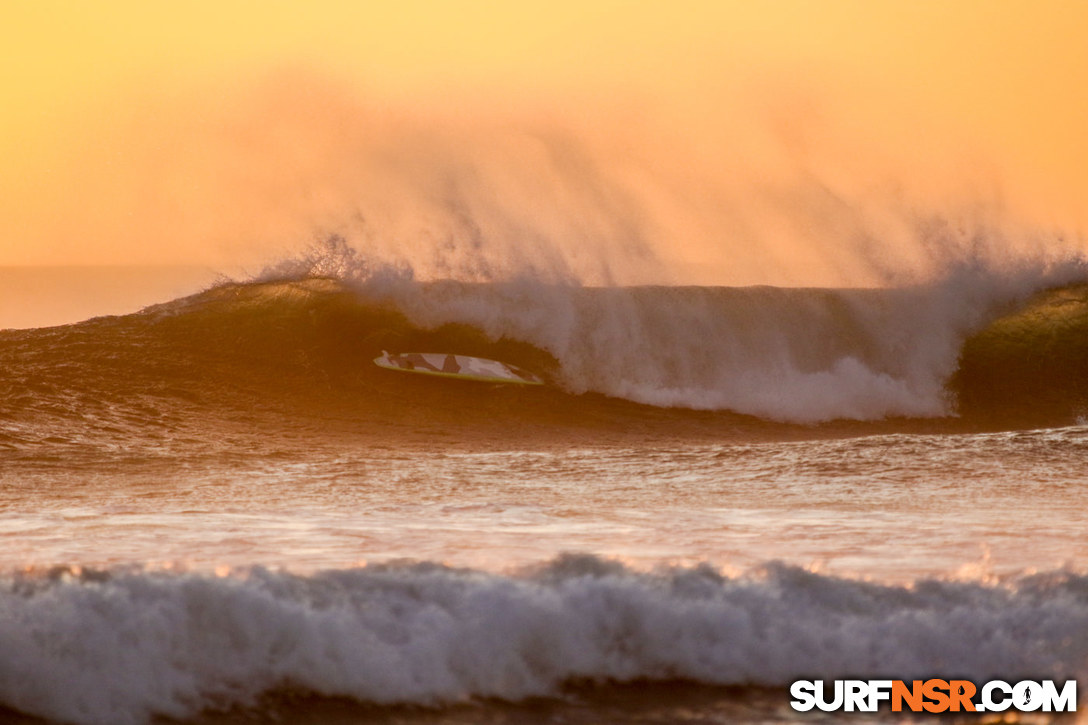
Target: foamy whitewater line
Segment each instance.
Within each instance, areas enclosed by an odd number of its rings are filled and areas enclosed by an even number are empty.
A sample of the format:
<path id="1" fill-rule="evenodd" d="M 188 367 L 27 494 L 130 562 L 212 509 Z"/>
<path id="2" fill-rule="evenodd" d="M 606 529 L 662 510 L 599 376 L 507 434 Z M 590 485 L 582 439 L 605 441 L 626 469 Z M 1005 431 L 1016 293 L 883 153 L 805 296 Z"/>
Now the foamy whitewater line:
<path id="1" fill-rule="evenodd" d="M 224 576 L 128 571 L 7 575 L 0 593 L 0 703 L 27 713 L 77 723 L 143 723 L 158 715 L 187 718 L 205 709 L 251 705 L 263 693 L 286 687 L 373 703 L 446 703 L 481 696 L 515 699 L 552 693 L 568 680 L 685 679 L 702 683 L 782 685 L 800 677 L 877 676 L 910 678 L 944 675 L 973 678 L 1084 677 L 1088 672 L 1088 576 L 1063 572 L 1023 577 L 1009 584 L 925 580 L 907 588 L 834 578 L 774 563 L 740 578 L 725 577 L 708 567 L 642 573 L 590 556 L 565 556 L 532 573 L 504 576 L 426 564 L 373 566 L 301 576 L 255 568 Z"/>

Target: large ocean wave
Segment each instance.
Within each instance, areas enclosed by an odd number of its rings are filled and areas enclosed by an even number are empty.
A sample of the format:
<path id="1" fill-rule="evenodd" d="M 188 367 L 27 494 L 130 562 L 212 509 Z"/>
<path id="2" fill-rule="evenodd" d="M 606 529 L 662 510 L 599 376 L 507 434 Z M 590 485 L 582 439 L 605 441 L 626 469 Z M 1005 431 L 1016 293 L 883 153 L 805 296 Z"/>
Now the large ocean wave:
<path id="1" fill-rule="evenodd" d="M 432 401 L 435 389 L 375 368 L 370 362 L 381 350 L 450 352 L 502 359 L 544 375 L 553 386 L 519 414 L 547 411 L 562 417 L 602 405 L 592 393 L 672 411 L 673 418 L 685 409 L 727 411 L 780 422 L 809 424 L 838 419 L 931 418 L 954 415 L 1008 425 L 1069 424 L 1088 411 L 1088 393 L 1082 372 L 1088 362 L 1088 291 L 1078 264 L 1011 278 L 968 272 L 940 284 L 889 290 L 670 287 L 588 288 L 531 283 L 420 283 L 398 275 L 353 281 L 308 277 L 225 284 L 200 294 L 122 317 L 97 319 L 65 327 L 0 333 L 4 418 L 12 421 L 0 434 L 17 440 L 30 420 L 47 421 L 55 436 L 70 422 L 75 434 L 87 435 L 89 427 L 122 429 L 186 419 L 186 410 L 231 406 L 254 410 L 287 397 L 349 401 L 372 419 L 404 407 L 437 419 L 471 420 L 486 396 L 464 393 L 448 382 Z"/>

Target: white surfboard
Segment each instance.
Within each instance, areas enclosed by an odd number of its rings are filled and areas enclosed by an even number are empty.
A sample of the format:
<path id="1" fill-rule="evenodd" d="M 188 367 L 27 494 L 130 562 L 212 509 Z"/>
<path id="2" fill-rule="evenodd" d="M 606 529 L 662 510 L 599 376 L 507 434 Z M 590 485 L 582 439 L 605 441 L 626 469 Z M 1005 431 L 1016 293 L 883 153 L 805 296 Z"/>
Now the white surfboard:
<path id="1" fill-rule="evenodd" d="M 382 356 L 374 359 L 374 363 L 380 367 L 392 370 L 442 377 L 497 383 L 524 385 L 543 385 L 543 381 L 535 375 L 518 367 L 497 361 L 481 358 L 443 353 L 391 353 L 384 351 Z"/>

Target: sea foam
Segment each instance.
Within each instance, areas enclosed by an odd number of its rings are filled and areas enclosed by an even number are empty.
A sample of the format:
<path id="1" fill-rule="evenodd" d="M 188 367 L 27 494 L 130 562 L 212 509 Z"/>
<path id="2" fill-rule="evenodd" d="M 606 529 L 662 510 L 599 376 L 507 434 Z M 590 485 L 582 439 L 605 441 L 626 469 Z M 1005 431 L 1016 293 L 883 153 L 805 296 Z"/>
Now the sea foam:
<path id="1" fill-rule="evenodd" d="M 831 577 L 774 563 L 739 577 L 727 577 L 708 566 L 640 573 L 596 557 L 567 555 L 533 571 L 504 576 L 423 563 L 374 566 L 302 576 L 252 567 L 223 576 L 138 570 L 8 575 L 0 598 L 0 703 L 27 713 L 74 723 L 142 723 L 158 715 L 185 718 L 206 709 L 253 705 L 262 694 L 286 689 L 373 703 L 444 704 L 479 697 L 516 699 L 553 693 L 570 681 L 686 680 L 699 683 L 783 686 L 798 678 L 959 676 L 978 680 L 1084 676 L 1088 671 L 1088 576 L 1064 572 L 1021 577 L 1006 583 L 926 580 L 900 587 Z"/>

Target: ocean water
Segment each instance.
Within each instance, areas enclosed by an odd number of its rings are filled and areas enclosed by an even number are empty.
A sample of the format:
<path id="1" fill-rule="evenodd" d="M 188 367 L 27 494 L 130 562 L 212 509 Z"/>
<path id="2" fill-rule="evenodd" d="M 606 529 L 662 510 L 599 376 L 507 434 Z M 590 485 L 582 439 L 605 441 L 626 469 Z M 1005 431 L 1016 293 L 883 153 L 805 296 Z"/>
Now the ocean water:
<path id="1" fill-rule="evenodd" d="M 290 274 L 228 284 L 131 314 L 56 327 L 0 331 L 0 716 L 14 722 L 592 723 L 797 722 L 819 719 L 790 710 L 788 686 L 795 679 L 963 677 L 973 679 L 1088 679 L 1088 283 L 1081 267 L 1030 275 L 965 277 L 933 285 L 885 290 L 673 287 L 595 288 L 527 283 L 422 283 L 398 274 L 360 278 Z M 507 361 L 541 374 L 549 385 L 528 389 L 434 379 L 380 369 L 370 362 L 381 350 L 465 353 Z M 892 719 L 881 713 L 839 717 L 867 723 Z"/>

